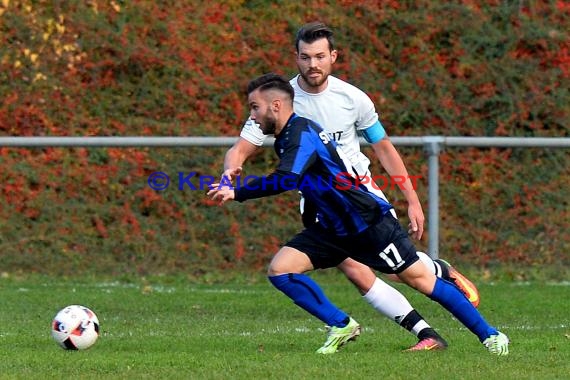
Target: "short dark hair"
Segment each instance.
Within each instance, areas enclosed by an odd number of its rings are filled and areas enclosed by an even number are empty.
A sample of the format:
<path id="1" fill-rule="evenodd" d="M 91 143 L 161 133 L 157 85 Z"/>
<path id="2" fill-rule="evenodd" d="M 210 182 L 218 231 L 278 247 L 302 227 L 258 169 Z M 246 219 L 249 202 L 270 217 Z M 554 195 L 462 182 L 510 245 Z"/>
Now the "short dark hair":
<path id="1" fill-rule="evenodd" d="M 291 101 L 294 99 L 294 89 L 286 78 L 277 74 L 273 73 L 267 73 L 249 82 L 247 89 L 247 93 L 248 95 L 259 88 L 260 91 L 264 91 L 272 89 L 276 89 L 286 93 L 290 97 Z"/>
<path id="2" fill-rule="evenodd" d="M 297 52 L 299 51 L 299 45 L 300 41 L 307 43 L 312 43 L 321 38 L 326 38 L 329 44 L 329 49 L 330 51 L 334 50 L 334 41 L 333 32 L 328 26 L 321 22 L 315 21 L 316 22 L 311 22 L 304 25 L 298 30 L 296 37 L 295 43 L 295 47 Z"/>

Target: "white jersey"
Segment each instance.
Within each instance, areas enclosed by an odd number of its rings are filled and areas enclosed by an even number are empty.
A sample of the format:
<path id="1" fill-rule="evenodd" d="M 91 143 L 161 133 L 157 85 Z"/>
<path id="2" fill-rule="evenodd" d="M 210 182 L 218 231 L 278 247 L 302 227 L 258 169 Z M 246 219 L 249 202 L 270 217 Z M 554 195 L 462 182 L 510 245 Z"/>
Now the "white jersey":
<path id="1" fill-rule="evenodd" d="M 322 128 L 340 145 L 359 175 L 365 175 L 371 162 L 360 150 L 360 145 L 357 131 L 365 130 L 373 125 L 379 120 L 373 102 L 363 91 L 352 85 L 333 76 L 329 75 L 327 89 L 317 94 L 307 93 L 298 85 L 298 75 L 289 81 L 295 91 L 294 104 L 295 113 L 319 123 Z M 255 145 L 261 146 L 266 137 L 259 128 L 252 120 L 248 120 L 242 129 L 240 136 Z"/>

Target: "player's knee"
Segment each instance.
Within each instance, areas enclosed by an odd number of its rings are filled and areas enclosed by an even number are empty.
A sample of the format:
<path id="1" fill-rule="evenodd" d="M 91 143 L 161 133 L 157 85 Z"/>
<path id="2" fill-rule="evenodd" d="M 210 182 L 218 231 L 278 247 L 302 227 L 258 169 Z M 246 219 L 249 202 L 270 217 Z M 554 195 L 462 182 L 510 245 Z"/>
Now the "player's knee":
<path id="1" fill-rule="evenodd" d="M 278 259 L 274 259 L 270 264 L 267 271 L 267 276 L 276 276 L 291 273 L 301 273 L 297 267 L 294 261 L 288 260 Z"/>
<path id="2" fill-rule="evenodd" d="M 273 258 L 268 268 L 267 272 L 268 276 L 273 276 L 291 273 L 295 273 L 300 274 L 314 269 L 308 255 L 296 249 L 288 247 L 283 247 Z"/>
<path id="3" fill-rule="evenodd" d="M 267 276 L 272 277 L 272 276 L 276 276 L 287 273 L 285 272 L 284 272 L 278 268 L 277 268 L 271 264 L 269 265 L 267 272 Z"/>

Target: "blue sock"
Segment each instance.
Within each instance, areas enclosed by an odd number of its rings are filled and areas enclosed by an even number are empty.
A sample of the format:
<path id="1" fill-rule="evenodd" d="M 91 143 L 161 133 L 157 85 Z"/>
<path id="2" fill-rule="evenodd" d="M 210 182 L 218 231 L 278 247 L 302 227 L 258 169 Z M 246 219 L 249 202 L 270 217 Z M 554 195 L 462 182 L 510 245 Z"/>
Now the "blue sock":
<path id="1" fill-rule="evenodd" d="M 349 316 L 333 304 L 328 300 L 316 282 L 313 281 L 309 276 L 302 274 L 289 273 L 275 276 L 269 276 L 268 278 L 271 283 L 290 298 L 299 306 L 328 325 L 331 326 L 342 327 L 346 326 L 349 320 Z"/>
<path id="2" fill-rule="evenodd" d="M 451 313 L 464 325 L 472 332 L 477 335 L 480 341 L 482 342 L 491 335 L 497 334 L 497 329 L 489 325 L 477 310 L 459 289 L 454 284 L 437 277 L 433 292 L 429 297 L 440 304 Z"/>

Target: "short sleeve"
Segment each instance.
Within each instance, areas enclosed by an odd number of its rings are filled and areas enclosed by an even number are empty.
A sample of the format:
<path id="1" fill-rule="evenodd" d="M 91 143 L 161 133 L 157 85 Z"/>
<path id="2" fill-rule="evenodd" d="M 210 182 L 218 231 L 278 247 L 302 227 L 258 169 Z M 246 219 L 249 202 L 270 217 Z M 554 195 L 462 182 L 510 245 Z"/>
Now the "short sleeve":
<path id="1" fill-rule="evenodd" d="M 356 102 L 358 112 L 357 126 L 356 124 L 357 130 L 363 130 L 368 128 L 374 125 L 379 119 L 374 104 L 370 98 L 364 92 L 360 92 L 357 104 Z"/>
<path id="2" fill-rule="evenodd" d="M 249 142 L 257 146 L 262 146 L 267 136 L 263 134 L 263 133 L 257 124 L 252 120 L 248 119 L 245 123 L 241 131 L 240 136 Z"/>

